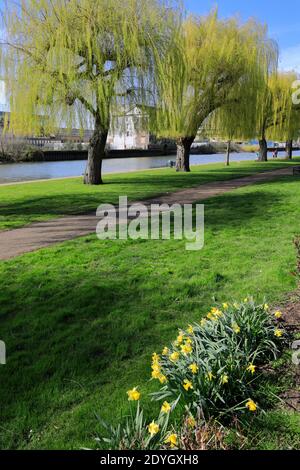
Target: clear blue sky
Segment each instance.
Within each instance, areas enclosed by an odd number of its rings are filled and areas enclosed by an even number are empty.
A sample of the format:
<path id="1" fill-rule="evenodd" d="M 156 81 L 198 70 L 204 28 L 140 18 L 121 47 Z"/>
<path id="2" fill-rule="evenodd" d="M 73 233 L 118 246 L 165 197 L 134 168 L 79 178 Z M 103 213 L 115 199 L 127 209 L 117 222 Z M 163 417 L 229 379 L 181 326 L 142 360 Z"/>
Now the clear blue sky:
<path id="1" fill-rule="evenodd" d="M 278 42 L 281 54 L 280 67 L 284 69 L 296 68 L 300 73 L 300 0 L 221 0 L 217 1 L 209 0 L 185 0 L 186 7 L 189 11 L 201 14 L 205 14 L 211 10 L 214 6 L 218 6 L 220 16 L 225 17 L 237 15 L 243 20 L 247 20 L 249 17 L 253 17 L 268 25 L 269 35 Z"/>

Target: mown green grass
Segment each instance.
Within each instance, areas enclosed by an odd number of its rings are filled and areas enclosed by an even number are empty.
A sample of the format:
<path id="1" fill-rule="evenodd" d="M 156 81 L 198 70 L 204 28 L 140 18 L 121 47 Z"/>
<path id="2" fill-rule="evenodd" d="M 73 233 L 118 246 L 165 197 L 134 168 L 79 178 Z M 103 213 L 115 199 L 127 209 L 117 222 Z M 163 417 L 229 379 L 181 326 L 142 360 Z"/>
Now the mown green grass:
<path id="1" fill-rule="evenodd" d="M 75 178 L 20 184 L 15 184 L 6 186 L 0 185 L 0 230 L 18 227 L 37 221 L 42 221 L 67 214 L 84 213 L 90 211 L 95 211 L 99 204 L 106 203 L 117 203 L 119 195 L 127 195 L 129 200 L 139 200 L 152 196 L 199 185 L 213 181 L 219 181 L 288 166 L 291 162 L 284 160 L 264 163 L 254 162 L 233 162 L 230 167 L 226 167 L 222 164 L 214 164 L 195 166 L 190 174 L 176 173 L 174 169 L 149 170 L 124 174 L 108 175 L 104 178 L 105 184 L 101 186 L 95 186 L 83 185 L 81 178 Z M 296 158 L 291 163 L 298 162 Z"/>
<path id="2" fill-rule="evenodd" d="M 177 329 L 202 317 L 214 302 L 243 298 L 247 295 L 252 295 L 259 300 L 265 297 L 270 304 L 274 304 L 296 287 L 293 237 L 300 232 L 299 208 L 300 204 L 300 179 L 296 177 L 283 177 L 275 181 L 248 187 L 205 201 L 205 248 L 200 252 L 185 251 L 185 241 L 164 240 L 152 241 L 100 241 L 93 235 L 64 243 L 2 263 L 0 267 L 0 334 L 7 346 L 7 366 L 0 366 L 0 397 L 1 401 L 0 444 L 2 448 L 69 448 L 93 447 L 97 424 L 93 413 L 98 413 L 108 420 L 116 422 L 128 409 L 126 390 L 130 387 L 139 385 L 142 392 L 142 401 L 149 415 L 157 410 L 157 404 L 150 403 L 145 394 L 158 386 L 149 380 L 151 353 L 157 351 L 174 338 Z M 253 446 L 264 448 L 276 447 L 279 437 L 283 449 L 299 441 L 300 429 L 299 416 L 288 414 L 284 416 L 285 434 L 276 425 L 272 413 L 262 418 L 256 418 L 251 428 L 253 432 Z M 140 175 L 142 195 L 146 177 Z M 266 441 L 256 438 L 260 433 L 266 437 Z M 28 187 L 20 191 L 34 191 Z M 218 168 L 214 175 L 222 173 Z"/>

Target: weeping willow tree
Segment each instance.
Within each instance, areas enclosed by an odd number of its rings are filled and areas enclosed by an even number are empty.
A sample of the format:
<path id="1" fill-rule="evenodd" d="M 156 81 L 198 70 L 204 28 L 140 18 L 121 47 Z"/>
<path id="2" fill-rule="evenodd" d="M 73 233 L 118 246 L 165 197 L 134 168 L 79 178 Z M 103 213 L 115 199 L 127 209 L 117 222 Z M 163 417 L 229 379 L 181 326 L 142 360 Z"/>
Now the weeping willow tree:
<path id="1" fill-rule="evenodd" d="M 252 138 L 255 127 L 256 111 L 256 106 L 258 106 L 256 89 L 251 87 L 246 87 L 241 95 L 234 101 L 224 105 L 212 112 L 208 118 L 204 122 L 201 128 L 205 133 L 207 135 L 215 137 L 219 139 L 223 139 L 227 141 L 227 148 L 225 164 L 229 167 L 230 161 L 231 145 L 233 140 L 246 140 Z"/>
<path id="2" fill-rule="evenodd" d="M 259 156 L 259 161 L 267 161 L 267 139 L 283 139 L 290 140 L 294 138 L 297 126 L 299 129 L 299 124 L 298 111 L 294 108 L 292 100 L 292 85 L 296 78 L 296 74 L 293 72 L 286 73 L 274 71 L 267 79 L 265 86 L 259 93 L 258 99 L 261 104 L 257 109 L 257 133 L 259 140 L 260 151 Z"/>
<path id="3" fill-rule="evenodd" d="M 172 42 L 163 59 L 157 54 L 155 63 L 156 69 L 156 94 L 158 101 L 155 114 L 154 125 L 158 134 L 163 137 L 171 137 L 177 140 L 177 157 L 176 166 L 178 171 L 190 171 L 189 160 L 190 149 L 198 130 L 210 114 L 215 110 L 238 100 L 249 88 L 256 89 L 262 86 L 264 70 L 267 66 L 265 57 L 276 56 L 275 46 L 267 38 L 266 29 L 252 20 L 242 25 L 236 19 L 224 20 L 219 20 L 216 10 L 206 17 L 197 18 L 193 17 L 187 18 L 174 36 Z"/>
<path id="4" fill-rule="evenodd" d="M 290 159 L 292 158 L 293 144 L 293 140 L 299 137 L 300 131 L 300 107 L 293 104 L 292 97 L 293 83 L 298 80 L 298 76 L 296 72 L 290 71 L 291 72 L 280 73 L 275 77 L 271 87 L 272 95 L 274 104 L 273 109 L 274 116 L 270 120 L 271 126 L 268 128 L 267 133 L 268 137 L 287 142 L 286 143 L 286 156 Z"/>
<path id="5" fill-rule="evenodd" d="M 12 2 L 7 5 L 5 17 L 6 38 L 2 45 L 2 67 L 10 103 L 9 129 L 16 134 L 52 134 L 60 127 L 92 128 L 94 132 L 90 141 L 87 166 L 84 179 L 85 183 L 94 184 L 102 183 L 101 168 L 113 109 L 138 97 L 142 101 L 144 84 L 149 81 L 151 73 L 151 52 L 154 43 L 157 58 L 161 55 L 160 46 L 167 44 L 170 9 L 160 1 L 150 0 L 66 0 L 23 0 L 16 8 Z M 144 80 L 145 73 L 149 79 Z"/>

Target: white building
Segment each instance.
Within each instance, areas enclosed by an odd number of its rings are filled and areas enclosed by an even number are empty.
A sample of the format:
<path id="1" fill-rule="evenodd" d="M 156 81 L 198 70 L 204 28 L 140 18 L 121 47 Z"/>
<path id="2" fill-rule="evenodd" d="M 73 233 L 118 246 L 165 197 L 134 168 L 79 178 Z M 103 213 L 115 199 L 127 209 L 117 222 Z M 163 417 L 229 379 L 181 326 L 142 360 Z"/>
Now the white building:
<path id="1" fill-rule="evenodd" d="M 112 123 L 107 142 L 110 149 L 148 149 L 150 137 L 148 127 L 148 116 L 138 107 L 136 106 L 132 108 L 112 117 Z"/>

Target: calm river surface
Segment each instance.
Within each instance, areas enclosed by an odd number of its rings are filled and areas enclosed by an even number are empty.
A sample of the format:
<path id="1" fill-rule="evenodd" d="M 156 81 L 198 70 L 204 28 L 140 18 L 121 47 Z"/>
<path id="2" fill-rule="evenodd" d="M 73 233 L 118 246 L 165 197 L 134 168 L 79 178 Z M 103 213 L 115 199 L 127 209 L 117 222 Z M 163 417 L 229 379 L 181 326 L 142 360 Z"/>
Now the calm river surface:
<path id="1" fill-rule="evenodd" d="M 87 161 L 62 161 L 60 162 L 41 162 L 29 163 L 7 164 L 0 164 L 0 184 L 22 181 L 28 181 L 40 179 L 46 179 L 77 176 L 82 175 Z M 169 160 L 175 161 L 175 156 L 158 156 L 131 158 L 120 158 L 108 159 L 103 161 L 103 173 L 116 173 L 155 168 L 166 167 Z M 191 165 L 223 162 L 225 158 L 225 154 L 214 154 L 212 155 L 191 155 Z M 231 154 L 231 161 L 255 160 L 257 156 L 253 153 Z M 295 152 L 295 155 L 300 155 L 300 152 Z"/>

